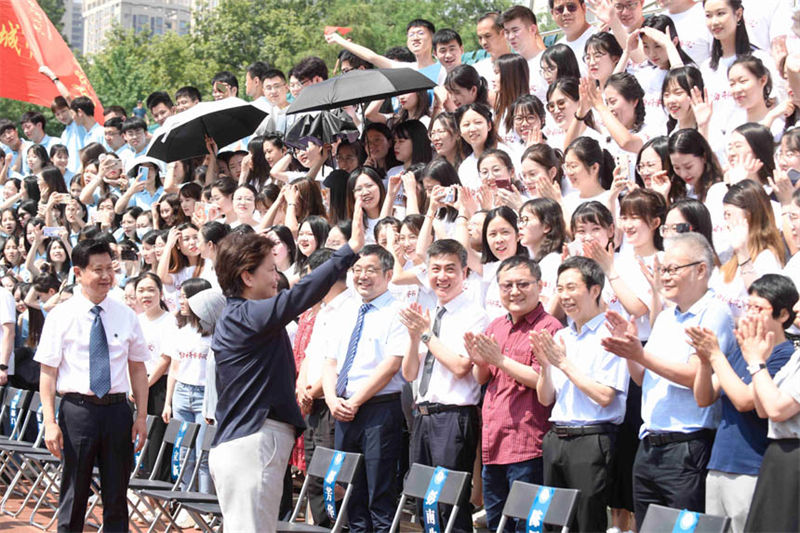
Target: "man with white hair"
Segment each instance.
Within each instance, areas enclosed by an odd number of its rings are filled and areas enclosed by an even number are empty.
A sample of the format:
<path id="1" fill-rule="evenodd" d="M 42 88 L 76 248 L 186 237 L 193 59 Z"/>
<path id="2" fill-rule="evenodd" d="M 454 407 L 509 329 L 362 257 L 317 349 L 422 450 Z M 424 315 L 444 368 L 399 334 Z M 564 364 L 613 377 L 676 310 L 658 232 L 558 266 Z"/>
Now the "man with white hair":
<path id="1" fill-rule="evenodd" d="M 639 434 L 641 440 L 634 463 L 634 501 L 637 529 L 641 527 L 648 505 L 652 503 L 704 513 L 705 499 L 705 478 L 716 426 L 720 415 L 719 401 L 705 408 L 698 407 L 694 399 L 692 388 L 700 362 L 687 338 L 686 328 L 698 325 L 715 332 L 724 355 L 729 358 L 739 349 L 733 333 L 734 323 L 729 308 L 714 297 L 708 286 L 709 277 L 714 265 L 712 248 L 704 236 L 690 231 L 670 239 L 660 269 L 663 296 L 676 305 L 673 309 L 666 309 L 659 314 L 654 324 L 645 350 L 637 338 L 634 322 L 627 322 L 617 313 L 609 311 L 607 317 L 613 337 L 602 340 L 605 349 L 627 359 L 632 378 L 642 386 L 642 427 Z"/>

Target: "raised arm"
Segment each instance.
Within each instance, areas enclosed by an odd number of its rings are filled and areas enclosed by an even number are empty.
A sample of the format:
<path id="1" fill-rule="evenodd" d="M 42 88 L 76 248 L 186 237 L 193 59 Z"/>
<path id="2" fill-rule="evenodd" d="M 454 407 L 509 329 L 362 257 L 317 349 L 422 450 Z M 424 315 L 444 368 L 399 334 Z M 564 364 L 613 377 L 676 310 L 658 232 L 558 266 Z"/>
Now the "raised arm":
<path id="1" fill-rule="evenodd" d="M 372 50 L 364 46 L 352 42 L 345 39 L 336 32 L 324 36 L 327 44 L 334 44 L 338 45 L 352 53 L 358 57 L 374 65 L 379 68 L 395 68 L 394 62 L 384 56 L 378 54 Z"/>

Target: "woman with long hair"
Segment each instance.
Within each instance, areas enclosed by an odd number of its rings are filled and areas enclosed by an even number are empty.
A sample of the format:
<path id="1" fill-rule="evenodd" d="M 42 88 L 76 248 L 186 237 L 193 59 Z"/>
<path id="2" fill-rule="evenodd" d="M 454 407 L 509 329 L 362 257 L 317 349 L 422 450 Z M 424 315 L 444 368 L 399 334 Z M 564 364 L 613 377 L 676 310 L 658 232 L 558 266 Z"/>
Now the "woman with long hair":
<path id="1" fill-rule="evenodd" d="M 441 112 L 431 122 L 428 134 L 432 147 L 435 152 L 437 157 L 446 159 L 453 167 L 458 168 L 465 156 L 466 151 L 465 144 L 461 137 L 455 114 L 450 112 Z"/>
<path id="2" fill-rule="evenodd" d="M 580 203 L 592 201 L 598 201 L 609 207 L 611 194 L 609 190 L 614 179 L 613 173 L 615 166 L 613 158 L 609 152 L 601 148 L 597 141 L 588 137 L 577 137 L 566 149 L 564 159 L 564 173 L 574 191 L 565 195 L 562 206 L 566 217 L 570 217 Z"/>
<path id="3" fill-rule="evenodd" d="M 444 85 L 447 90 L 448 96 L 444 106 L 446 111 L 451 112 L 461 106 L 476 102 L 488 105 L 488 90 L 487 81 L 482 77 L 478 73 L 472 65 L 467 65 L 463 64 L 454 68 L 447 74 Z"/>
<path id="4" fill-rule="evenodd" d="M 479 104 L 472 104 L 459 108 L 456 113 L 456 117 L 461 137 L 471 149 L 470 155 L 466 157 L 458 167 L 459 178 L 463 186 L 475 191 L 480 187 L 481 183 L 477 162 L 484 150 L 495 148 L 503 149 L 508 152 L 512 152 L 510 148 L 500 143 L 492 115 L 492 111 L 486 106 Z"/>
<path id="5" fill-rule="evenodd" d="M 201 274 L 204 264 L 200 257 L 200 251 L 198 245 L 198 228 L 190 222 L 181 224 L 169 230 L 164 248 L 158 263 L 157 273 L 164 285 L 165 300 L 170 310 L 177 309 L 177 295 L 183 283 L 190 278 L 196 277 Z"/>
<path id="6" fill-rule="evenodd" d="M 565 44 L 557 43 L 545 49 L 541 57 L 540 64 L 542 75 L 548 85 L 552 84 L 555 80 L 567 77 L 580 78 L 581 75 L 577 57 L 571 48 Z"/>
<path id="7" fill-rule="evenodd" d="M 518 220 L 520 243 L 528 249 L 530 257 L 536 260 L 540 267 L 542 286 L 540 296 L 545 309 L 549 309 L 549 303 L 555 292 L 558 267 L 562 261 L 562 253 L 567 234 L 562 210 L 559 203 L 549 198 L 535 198 L 524 203 L 521 208 Z"/>
<path id="8" fill-rule="evenodd" d="M 521 95 L 530 94 L 528 62 L 521 56 L 517 54 L 505 54 L 496 59 L 494 66 L 495 77 L 491 84 L 494 94 L 494 105 L 493 109 L 498 138 L 505 143 L 509 143 L 515 140 L 515 135 L 513 127 L 513 114 L 512 110 L 513 104 Z"/>

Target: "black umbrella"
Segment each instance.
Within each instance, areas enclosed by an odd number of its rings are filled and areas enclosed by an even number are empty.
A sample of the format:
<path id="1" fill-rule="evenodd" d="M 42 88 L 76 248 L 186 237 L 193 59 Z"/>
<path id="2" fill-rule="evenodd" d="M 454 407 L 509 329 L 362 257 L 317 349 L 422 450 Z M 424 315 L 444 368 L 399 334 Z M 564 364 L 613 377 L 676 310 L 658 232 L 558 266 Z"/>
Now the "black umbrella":
<path id="1" fill-rule="evenodd" d="M 304 88 L 287 110 L 287 114 L 318 110 L 332 109 L 369 101 L 384 99 L 393 96 L 430 89 L 437 84 L 418 71 L 408 68 L 390 69 L 353 70 L 347 73 Z"/>
<path id="2" fill-rule="evenodd" d="M 216 101 L 202 102 L 178 114 L 168 118 L 159 129 L 147 152 L 148 156 L 167 162 L 177 161 L 208 154 L 205 142 L 206 135 L 212 138 L 220 148 L 252 134 L 267 115 L 267 112 L 241 99 L 232 97 Z"/>
<path id="3" fill-rule="evenodd" d="M 342 118 L 329 111 L 321 111 L 317 113 L 310 113 L 302 115 L 289 131 L 284 140 L 286 144 L 295 148 L 305 149 L 309 140 L 319 144 L 331 144 L 340 139 L 346 139 L 351 142 L 358 138 L 359 133 L 351 118 Z"/>

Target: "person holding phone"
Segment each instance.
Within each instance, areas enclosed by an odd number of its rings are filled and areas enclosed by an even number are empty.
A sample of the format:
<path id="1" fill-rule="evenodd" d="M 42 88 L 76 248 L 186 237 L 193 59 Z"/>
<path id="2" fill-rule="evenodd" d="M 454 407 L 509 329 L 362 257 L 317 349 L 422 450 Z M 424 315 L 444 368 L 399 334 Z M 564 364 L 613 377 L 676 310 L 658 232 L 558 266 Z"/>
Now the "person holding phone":
<path id="1" fill-rule="evenodd" d="M 131 168 L 127 173 L 127 178 L 132 180 L 131 185 L 120 198 L 115 205 L 115 212 L 118 214 L 123 214 L 128 206 L 136 206 L 146 211 L 151 210 L 153 204 L 165 192 L 160 174 L 159 166 L 153 161 L 142 160 Z"/>

